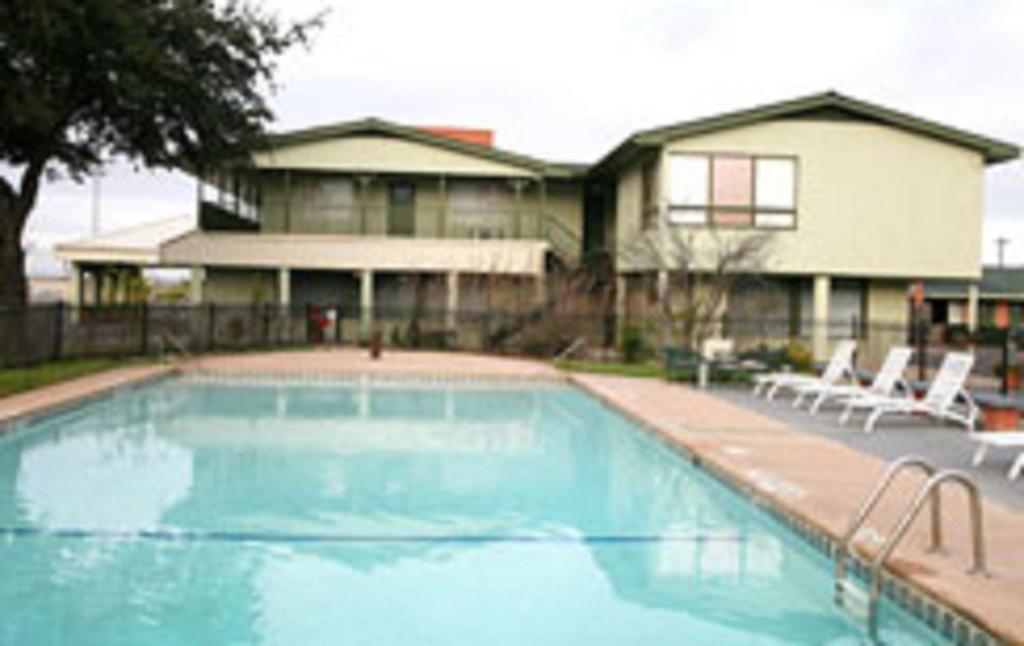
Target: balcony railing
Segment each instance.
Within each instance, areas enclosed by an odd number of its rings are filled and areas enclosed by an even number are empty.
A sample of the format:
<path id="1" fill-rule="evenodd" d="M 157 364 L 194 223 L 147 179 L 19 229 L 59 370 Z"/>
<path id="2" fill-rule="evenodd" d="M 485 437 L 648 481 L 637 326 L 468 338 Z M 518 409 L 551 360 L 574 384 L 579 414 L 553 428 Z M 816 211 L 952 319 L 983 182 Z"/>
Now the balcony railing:
<path id="1" fill-rule="evenodd" d="M 303 209 L 266 208 L 259 215 L 260 229 L 269 232 L 340 235 L 364 235 L 443 239 L 518 240 L 541 240 L 549 242 L 557 253 L 571 259 L 578 257 L 581 251 L 581 234 L 573 226 L 556 216 L 534 208 L 473 208 L 456 206 L 418 205 L 414 209 L 404 210 L 383 205 L 304 205 Z M 203 226 L 208 230 L 238 230 L 240 228 L 217 226 L 230 218 L 222 217 L 223 207 L 217 207 L 218 218 L 204 220 L 214 226 Z M 212 206 L 204 203 L 202 209 L 207 213 L 214 212 Z"/>

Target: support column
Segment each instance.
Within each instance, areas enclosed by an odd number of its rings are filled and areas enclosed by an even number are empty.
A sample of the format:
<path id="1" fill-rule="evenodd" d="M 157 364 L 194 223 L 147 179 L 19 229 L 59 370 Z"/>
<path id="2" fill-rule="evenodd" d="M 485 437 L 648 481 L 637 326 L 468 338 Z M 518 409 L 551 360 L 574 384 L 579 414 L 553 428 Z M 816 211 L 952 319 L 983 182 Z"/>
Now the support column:
<path id="1" fill-rule="evenodd" d="M 660 269 L 657 274 L 656 292 L 659 302 L 663 303 L 669 296 L 669 273 L 667 269 Z"/>
<path id="2" fill-rule="evenodd" d="M 82 266 L 78 263 L 71 263 L 69 292 L 67 295 L 67 299 L 72 307 L 77 308 L 83 307 L 84 299 L 84 287 L 83 283 L 84 279 Z"/>
<path id="3" fill-rule="evenodd" d="M 203 299 L 203 291 L 206 274 L 205 268 L 201 266 L 193 266 L 190 270 L 189 302 L 194 305 L 202 304 Z"/>
<path id="4" fill-rule="evenodd" d="M 547 302 L 547 289 L 546 276 L 544 273 L 540 273 L 535 277 L 536 301 L 537 304 L 543 304 Z"/>
<path id="5" fill-rule="evenodd" d="M 447 298 L 446 327 L 451 330 L 456 329 L 457 314 L 459 299 L 459 276 L 458 272 L 452 271 L 447 273 Z"/>
<path id="6" fill-rule="evenodd" d="M 439 233 L 441 238 L 446 238 L 450 229 L 449 222 L 449 208 L 447 184 L 445 175 L 441 174 L 438 181 L 438 201 L 439 205 L 438 224 Z"/>
<path id="7" fill-rule="evenodd" d="M 278 271 L 278 303 L 281 307 L 285 308 L 289 306 L 291 302 L 291 281 L 290 268 L 282 267 Z"/>
<path id="8" fill-rule="evenodd" d="M 514 217 L 512 238 L 519 239 L 522 234 L 522 225 L 521 221 L 522 215 L 522 193 L 524 186 L 524 181 L 519 179 L 510 180 L 514 195 Z"/>
<path id="9" fill-rule="evenodd" d="M 967 293 L 967 299 L 966 314 L 968 330 L 973 333 L 977 330 L 978 326 L 979 314 L 978 310 L 979 302 L 979 285 L 973 282 L 968 284 Z"/>
<path id="10" fill-rule="evenodd" d="M 813 288 L 812 355 L 815 361 L 824 361 L 828 359 L 828 341 L 829 303 L 831 283 L 830 277 L 826 275 L 818 275 L 814 277 Z"/>
<path id="11" fill-rule="evenodd" d="M 360 290 L 361 335 L 364 339 L 368 339 L 372 329 L 374 320 L 373 310 L 374 306 L 374 291 L 373 286 L 374 278 L 373 271 L 368 269 L 360 271 L 360 277 L 361 281 Z"/>

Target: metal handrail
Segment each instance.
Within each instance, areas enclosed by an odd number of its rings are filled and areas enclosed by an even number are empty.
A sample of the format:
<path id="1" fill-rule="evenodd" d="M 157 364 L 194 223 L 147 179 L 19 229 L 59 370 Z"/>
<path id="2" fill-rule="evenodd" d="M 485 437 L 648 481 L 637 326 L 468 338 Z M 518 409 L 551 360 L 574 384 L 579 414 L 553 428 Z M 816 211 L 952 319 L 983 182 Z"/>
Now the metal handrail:
<path id="1" fill-rule="evenodd" d="M 919 469 L 930 478 L 935 475 L 936 469 L 931 463 L 919 456 L 906 456 L 891 463 L 874 489 L 864 501 L 851 521 L 845 533 L 841 539 L 835 567 L 836 592 L 837 598 L 841 593 L 841 585 L 845 577 L 846 565 L 855 537 L 898 473 L 907 469 Z M 941 525 L 941 502 L 939 493 L 937 489 L 933 494 L 932 517 L 932 550 L 941 549 L 942 538 Z"/>
<path id="2" fill-rule="evenodd" d="M 960 471 L 946 470 L 931 476 L 921 489 L 886 542 L 878 552 L 872 562 L 869 595 L 869 625 L 873 635 L 877 629 L 877 606 L 881 591 L 881 570 L 885 561 L 893 552 L 905 535 L 929 497 L 936 495 L 941 485 L 948 481 L 958 483 L 964 487 L 968 494 L 972 541 L 972 565 L 968 574 L 986 574 L 986 559 L 984 545 L 981 498 L 978 488 L 968 475 Z"/>
<path id="3" fill-rule="evenodd" d="M 587 338 L 584 336 L 579 336 L 567 347 L 555 355 L 554 360 L 560 360 L 569 356 L 587 343 Z"/>
<path id="4" fill-rule="evenodd" d="M 166 345 L 170 345 L 180 355 L 186 359 L 191 359 L 191 354 L 184 345 L 177 339 L 167 332 L 161 332 L 158 337 L 159 342 L 158 355 L 160 362 L 164 361 L 167 353 Z"/>

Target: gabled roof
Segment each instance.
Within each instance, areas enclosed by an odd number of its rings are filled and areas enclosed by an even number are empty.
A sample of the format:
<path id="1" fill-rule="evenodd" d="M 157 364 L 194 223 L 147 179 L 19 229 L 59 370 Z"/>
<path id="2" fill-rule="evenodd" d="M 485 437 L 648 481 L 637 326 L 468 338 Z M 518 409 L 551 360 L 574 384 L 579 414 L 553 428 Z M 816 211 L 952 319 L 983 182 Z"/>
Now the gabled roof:
<path id="1" fill-rule="evenodd" d="M 519 167 L 547 176 L 556 177 L 569 177 L 581 175 L 575 165 L 549 162 L 506 150 L 455 139 L 438 134 L 376 118 L 366 118 L 360 120 L 336 123 L 269 135 L 260 150 L 320 141 L 333 138 L 365 134 L 390 136 Z"/>
<path id="2" fill-rule="evenodd" d="M 682 138 L 750 125 L 770 120 L 811 115 L 833 116 L 844 115 L 883 124 L 977 151 L 984 156 L 986 163 L 999 163 L 1017 158 L 1021 151 L 1016 145 L 993 139 L 830 91 L 823 93 L 646 130 L 635 133 L 596 164 L 594 170 L 614 168 L 668 142 Z"/>

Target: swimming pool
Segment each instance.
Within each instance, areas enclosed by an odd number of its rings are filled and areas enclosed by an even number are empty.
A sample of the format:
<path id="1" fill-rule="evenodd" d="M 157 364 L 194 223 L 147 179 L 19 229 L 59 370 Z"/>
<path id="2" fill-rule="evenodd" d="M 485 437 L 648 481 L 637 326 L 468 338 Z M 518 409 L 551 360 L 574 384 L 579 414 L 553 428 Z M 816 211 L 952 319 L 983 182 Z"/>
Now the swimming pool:
<path id="1" fill-rule="evenodd" d="M 319 383 L 183 378 L 129 390 L 25 424 L 0 440 L 0 644 L 642 644 L 863 643 L 864 632 L 832 605 L 830 562 L 780 523 L 654 437 L 584 393 L 564 385 L 491 382 L 352 380 Z M 896 607 L 884 605 L 880 633 L 886 644 L 943 643 Z"/>

